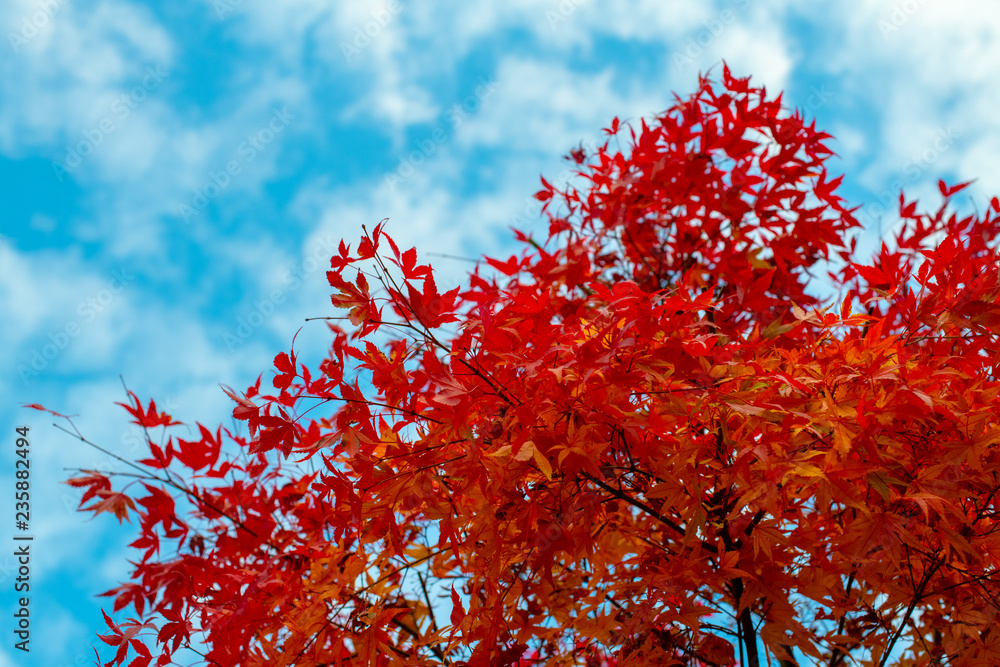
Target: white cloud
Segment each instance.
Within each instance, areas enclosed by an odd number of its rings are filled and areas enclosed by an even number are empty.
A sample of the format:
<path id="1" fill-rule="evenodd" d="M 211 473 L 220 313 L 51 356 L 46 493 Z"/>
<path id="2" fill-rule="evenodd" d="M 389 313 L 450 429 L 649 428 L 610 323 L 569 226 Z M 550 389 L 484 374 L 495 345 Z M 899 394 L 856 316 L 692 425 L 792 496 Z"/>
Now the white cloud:
<path id="1" fill-rule="evenodd" d="M 721 59 L 725 59 L 736 76 L 752 76 L 753 83 L 767 86 L 770 95 L 776 95 L 787 87 L 794 62 L 781 29 L 773 22 L 774 17 L 765 17 L 772 20 L 764 22 L 755 22 L 748 25 L 736 25 L 725 34 L 724 44 L 720 44 L 714 52 Z"/>
<path id="2" fill-rule="evenodd" d="M 397 138 L 401 137 L 401 131 L 412 125 L 432 121 L 438 115 L 438 109 L 427 91 L 412 83 L 404 83 L 402 75 L 387 57 L 378 60 L 386 66 L 381 75 L 377 86 L 373 87 L 372 91 L 353 104 L 344 109 L 339 118 L 342 122 L 357 121 L 364 118 L 373 118 L 390 123 L 388 130 Z"/>
<path id="3" fill-rule="evenodd" d="M 287 3 L 245 2 L 223 18 L 232 25 L 231 35 L 247 45 L 265 45 L 282 61 L 301 73 L 302 62 L 308 52 L 314 52 L 333 73 L 349 76 L 361 72 L 370 83 L 365 94 L 341 111 L 339 118 L 347 122 L 368 118 L 388 123 L 390 132 L 398 132 L 410 125 L 433 119 L 437 111 L 429 93 L 418 84 L 411 51 L 410 34 L 404 25 L 411 7 L 400 0 L 371 0 L 333 5 L 318 0 L 296 0 Z"/>
<path id="4" fill-rule="evenodd" d="M 363 190 L 352 188 L 353 194 L 338 191 L 314 197 L 314 201 L 321 204 L 323 211 L 317 231 L 311 236 L 311 240 L 328 235 L 343 236 L 354 252 L 362 235 L 362 223 L 371 232 L 381 219 L 389 218 L 384 229 L 402 250 L 416 246 L 419 262 L 433 265 L 439 290 L 449 289 L 462 283 L 473 264 L 437 257 L 432 253 L 475 258 L 492 245 L 503 222 L 500 216 L 503 209 L 495 206 L 499 198 L 486 197 L 462 200 L 424 175 L 416 175 L 402 187 L 394 191 L 383 183 L 374 184 Z M 330 286 L 321 286 L 323 302 L 317 302 L 312 314 L 316 316 L 319 307 L 332 312 L 329 302 Z M 387 244 L 383 252 L 392 253 Z M 339 310 L 331 314 L 343 315 Z"/>
<path id="5" fill-rule="evenodd" d="M 266 132 L 274 112 L 287 105 L 292 115 L 303 120 L 310 112 L 309 93 L 300 78 L 248 65 L 234 73 L 234 86 L 242 91 L 239 97 L 203 117 L 175 106 L 174 95 L 185 75 L 174 70 L 175 47 L 172 38 L 148 11 L 121 0 L 106 0 L 87 12 L 66 1 L 15 55 L 0 58 L 0 92 L 7 102 L 0 111 L 0 151 L 14 157 L 38 153 L 53 160 L 53 175 L 75 181 L 87 189 L 94 209 L 89 215 L 59 224 L 72 239 L 107 239 L 106 250 L 114 256 L 163 254 L 165 229 L 157 223 L 176 224 L 181 204 L 191 204 L 197 192 L 214 187 L 212 173 L 223 173 L 229 160 L 238 159 L 241 172 L 217 196 L 237 200 L 237 193 L 253 193 L 275 175 L 282 144 L 280 140 L 239 153 L 250 133 Z M 4 19 L 16 28 L 20 17 L 33 10 L 35 4 L 20 0 L 16 7 L 7 7 Z M 309 129 L 301 120 L 287 134 Z"/>
<path id="6" fill-rule="evenodd" d="M 0 263 L 5 269 L 0 275 L 0 308 L 9 313 L 17 313 L 18 327 L 3 327 L 0 342 L 6 350 L 14 350 L 23 345 L 34 345 L 40 349 L 51 343 L 49 335 L 65 340 L 63 332 L 68 324 L 75 322 L 80 339 L 88 339 L 101 320 L 100 315 L 111 310 L 122 291 L 120 283 L 110 271 L 106 273 L 84 263 L 77 252 L 62 253 L 52 252 L 21 253 L 7 243 L 0 243 Z M 27 361 L 21 357 L 18 362 Z"/>
<path id="7" fill-rule="evenodd" d="M 834 124 L 828 132 L 834 136 L 835 141 L 829 145 L 832 150 L 836 151 L 841 158 L 847 162 L 857 162 L 865 152 L 867 145 L 865 133 L 854 125 L 841 121 Z"/>
<path id="8" fill-rule="evenodd" d="M 463 148 L 483 146 L 519 152 L 513 159 L 524 159 L 524 152 L 539 155 L 562 155 L 586 137 L 593 136 L 615 116 L 637 120 L 639 116 L 648 116 L 670 105 L 669 92 L 664 88 L 640 87 L 635 80 L 621 82 L 621 74 L 610 67 L 594 74 L 575 72 L 561 65 L 510 56 L 500 62 L 495 78 L 498 90 L 483 99 L 480 109 L 457 126 L 455 132 L 456 144 Z"/>
<path id="9" fill-rule="evenodd" d="M 0 91 L 6 102 L 0 113 L 0 152 L 16 155 L 37 147 L 50 147 L 69 140 L 95 120 L 107 115 L 112 97 L 135 85 L 134 78 L 141 79 L 145 65 L 156 64 L 169 68 L 174 50 L 171 38 L 146 10 L 120 0 L 106 0 L 87 11 L 66 0 L 58 3 L 59 11 L 50 14 L 46 23 L 32 32 L 25 32 L 24 19 L 36 15 L 42 4 L 21 1 L 7 10 L 4 22 L 12 26 L 7 39 L 13 34 L 25 41 L 9 46 L 17 51 L 0 59 Z"/>
<path id="10" fill-rule="evenodd" d="M 279 3 L 272 3 L 265 0 L 204 0 L 209 21 L 219 22 L 226 27 L 230 37 L 248 45 L 266 46 L 272 54 L 287 63 L 296 64 L 300 61 L 303 51 L 309 44 L 306 38 L 309 32 L 330 19 L 335 9 L 326 0 L 290 0 Z"/>
<path id="11" fill-rule="evenodd" d="M 896 175 L 914 174 L 914 161 L 918 163 L 920 174 L 909 179 L 914 187 L 922 187 L 953 171 L 963 179 L 980 178 L 973 191 L 982 196 L 1000 191 L 1000 181 L 993 156 L 1000 131 L 1000 122 L 995 111 L 1000 101 L 991 64 L 1000 61 L 1000 10 L 995 3 L 983 1 L 964 2 L 961 10 L 938 3 L 922 2 L 885 4 L 876 0 L 861 0 L 850 11 L 839 8 L 822 19 L 830 32 L 843 35 L 840 47 L 818 62 L 845 83 L 845 94 L 868 103 L 878 125 L 856 128 L 865 132 L 872 160 L 860 178 L 871 188 L 878 189 Z M 932 150 L 941 133 L 950 133 L 956 138 L 945 151 L 938 150 L 933 160 L 920 162 L 920 155 Z"/>
<path id="12" fill-rule="evenodd" d="M 428 54 L 443 62 L 456 61 L 478 46 L 505 30 L 527 31 L 542 45 L 542 51 L 558 50 L 565 52 L 578 47 L 590 50 L 596 37 L 609 37 L 626 41 L 661 43 L 666 39 L 677 38 L 711 20 L 716 13 L 710 5 L 679 0 L 642 0 L 638 2 L 622 0 L 602 4 L 591 0 L 511 0 L 504 3 L 474 2 L 448 7 L 423 6 L 412 9 L 414 35 L 434 43 L 436 48 Z M 727 0 L 718 4 L 720 8 L 737 5 L 743 0 Z"/>

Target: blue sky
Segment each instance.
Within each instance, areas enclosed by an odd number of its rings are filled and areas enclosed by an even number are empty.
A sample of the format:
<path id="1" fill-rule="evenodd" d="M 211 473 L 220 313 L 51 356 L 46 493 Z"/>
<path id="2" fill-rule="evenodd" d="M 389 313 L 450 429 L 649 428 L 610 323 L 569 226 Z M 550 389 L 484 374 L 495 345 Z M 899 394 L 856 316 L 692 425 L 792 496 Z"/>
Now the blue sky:
<path id="1" fill-rule="evenodd" d="M 218 384 L 244 388 L 269 368 L 307 318 L 333 314 L 324 270 L 341 237 L 355 244 L 362 230 L 387 217 L 389 234 L 436 264 L 441 289 L 459 284 L 470 263 L 441 256 L 504 255 L 514 250 L 510 225 L 543 233 L 533 198 L 541 175 L 554 182 L 567 178 L 564 156 L 576 145 L 594 146 L 612 117 L 647 119 L 694 89 L 699 71 L 720 72 L 723 58 L 737 75 L 750 75 L 836 137 L 833 171 L 846 173 L 842 194 L 861 209 L 868 244 L 895 220 L 881 205 L 894 201 L 900 187 L 936 208 L 936 181 L 978 179 L 966 203 L 981 210 L 1000 187 L 1000 92 L 994 67 L 1000 60 L 1000 8 L 988 0 L 963 2 L 846 0 L 836 3 L 742 0 L 684 1 L 510 0 L 500 3 L 331 2 L 324 0 L 180 0 L 158 4 L 124 0 L 5 0 L 0 6 L 0 172 L 4 204 L 0 235 L 0 303 L 6 316 L 1 332 L 0 417 L 4 489 L 11 488 L 15 426 L 31 427 L 33 557 L 31 564 L 32 651 L 29 657 L 11 647 L 13 493 L 0 497 L 0 637 L 0 665 L 90 665 L 95 631 L 102 628 L 99 593 L 128 578 L 127 545 L 133 534 L 105 515 L 93 522 L 74 510 L 79 496 L 60 483 L 72 468 L 111 468 L 111 460 L 54 428 L 48 416 L 19 406 L 33 402 L 73 415 L 83 435 L 128 459 L 140 453 L 137 434 L 115 402 L 125 400 L 121 382 L 186 423 L 230 424 L 231 405 Z M 306 325 L 296 341 L 304 359 L 319 359 L 328 342 L 321 323 Z"/>

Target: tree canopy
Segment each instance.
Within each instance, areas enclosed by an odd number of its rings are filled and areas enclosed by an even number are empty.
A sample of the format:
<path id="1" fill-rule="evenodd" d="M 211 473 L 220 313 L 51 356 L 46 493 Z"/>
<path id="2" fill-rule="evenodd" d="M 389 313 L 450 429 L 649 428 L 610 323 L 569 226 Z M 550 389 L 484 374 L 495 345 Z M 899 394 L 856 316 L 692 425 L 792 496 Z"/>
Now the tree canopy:
<path id="1" fill-rule="evenodd" d="M 133 578 L 110 592 L 116 611 L 131 606 L 137 614 L 101 638 L 118 650 L 110 664 L 297 665 L 587 665 L 959 665 L 1000 665 L 1000 445 L 998 199 L 980 215 L 950 213 L 953 196 L 969 184 L 939 184 L 943 202 L 929 213 L 900 193 L 900 222 L 873 258 L 858 258 L 859 224 L 826 168 L 831 136 L 724 66 L 720 82 L 703 76 L 696 91 L 647 123 L 611 122 L 605 143 L 590 154 L 575 149 L 576 181 L 538 190 L 548 231 L 515 230 L 523 250 L 507 258 L 484 257 L 461 287 L 442 293 L 414 249 L 400 250 L 382 222 L 331 258 L 331 347 L 318 368 L 307 368 L 293 348 L 276 356 L 270 385 L 227 391 L 247 432 L 201 426 L 193 441 L 171 435 L 178 422 L 132 394 L 124 405 L 136 423 L 150 430 L 149 452 L 121 477 L 86 470 L 67 483 L 83 489 L 82 510 L 138 519 Z"/>

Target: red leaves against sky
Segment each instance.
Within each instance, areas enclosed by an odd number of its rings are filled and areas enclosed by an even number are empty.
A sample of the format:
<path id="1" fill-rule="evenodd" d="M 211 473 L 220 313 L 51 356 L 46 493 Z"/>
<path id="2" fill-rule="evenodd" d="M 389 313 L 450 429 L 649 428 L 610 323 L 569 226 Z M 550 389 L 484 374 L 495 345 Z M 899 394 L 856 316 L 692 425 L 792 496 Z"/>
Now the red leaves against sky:
<path id="1" fill-rule="evenodd" d="M 133 422 L 146 428 L 179 424 L 168 415 L 157 411 L 155 401 L 151 400 L 147 409 L 143 411 L 140 401 L 131 391 L 127 393 L 135 405 L 117 402 L 114 404 L 123 406 L 133 417 Z"/>
<path id="2" fill-rule="evenodd" d="M 724 68 L 722 85 L 703 80 L 697 92 L 639 129 L 614 120 L 605 132 L 632 139 L 629 152 L 572 153 L 588 187 L 559 190 L 543 178 L 540 192 L 550 232 L 544 244 L 519 231 L 525 250 L 509 258 L 487 258 L 465 287 L 441 293 L 413 248 L 402 253 L 379 223 L 354 252 L 343 242 L 331 262 L 332 302 L 350 326 L 330 325 L 332 348 L 315 373 L 288 351 L 275 357 L 274 394 L 226 389 L 250 437 L 225 432 L 239 453 L 225 454 L 221 431 L 199 426 L 199 439 L 150 443 L 149 475 L 134 501 L 96 472 L 69 482 L 86 489 L 82 509 L 141 517 L 133 582 L 107 593 L 142 617 L 111 627 L 117 665 L 133 647 L 136 665 L 184 663 L 182 648 L 202 641 L 208 665 L 760 665 L 773 658 L 870 665 L 1000 665 L 1000 577 L 997 337 L 1000 326 L 996 199 L 982 217 L 923 212 L 899 197 L 904 225 L 870 263 L 854 256 L 858 225 L 825 168 L 830 137 Z M 131 395 L 130 415 L 146 428 L 177 423 Z M 842 294 L 825 307 L 806 288 L 824 271 Z M 946 200 L 964 187 L 940 185 Z"/>

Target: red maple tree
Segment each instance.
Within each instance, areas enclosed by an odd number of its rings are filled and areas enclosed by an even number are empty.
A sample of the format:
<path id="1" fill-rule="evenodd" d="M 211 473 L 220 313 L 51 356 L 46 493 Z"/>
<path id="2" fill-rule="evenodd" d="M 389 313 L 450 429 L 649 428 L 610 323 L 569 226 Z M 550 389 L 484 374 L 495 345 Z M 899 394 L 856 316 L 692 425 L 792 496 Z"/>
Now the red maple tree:
<path id="1" fill-rule="evenodd" d="M 858 224 L 825 169 L 828 136 L 724 66 L 721 83 L 703 77 L 696 92 L 638 129 L 613 121 L 606 135 L 632 139 L 627 151 L 572 152 L 584 188 L 544 186 L 537 194 L 549 227 L 544 244 L 518 231 L 524 250 L 508 259 L 486 258 L 464 287 L 441 293 L 414 249 L 401 251 L 380 224 L 353 250 L 342 242 L 328 274 L 334 306 L 347 310 L 348 326 L 328 322 L 333 344 L 317 370 L 300 363 L 294 350 L 277 355 L 271 389 L 226 390 L 250 436 L 201 426 L 196 440 L 164 436 L 116 491 L 107 475 L 88 471 L 68 483 L 85 490 L 81 509 L 139 518 L 133 579 L 106 594 L 138 614 L 101 638 L 118 650 L 111 664 L 166 665 L 192 658 L 209 665 L 708 665 L 1000 665 L 1000 444 L 998 199 L 981 216 L 948 213 L 949 199 L 967 185 L 940 186 L 943 204 L 928 214 L 900 195 L 901 225 L 871 262 L 856 258 Z M 173 419 L 130 394 L 129 413 L 140 426 L 173 428 Z M 838 296 L 827 303 L 808 291 L 824 273 Z"/>

